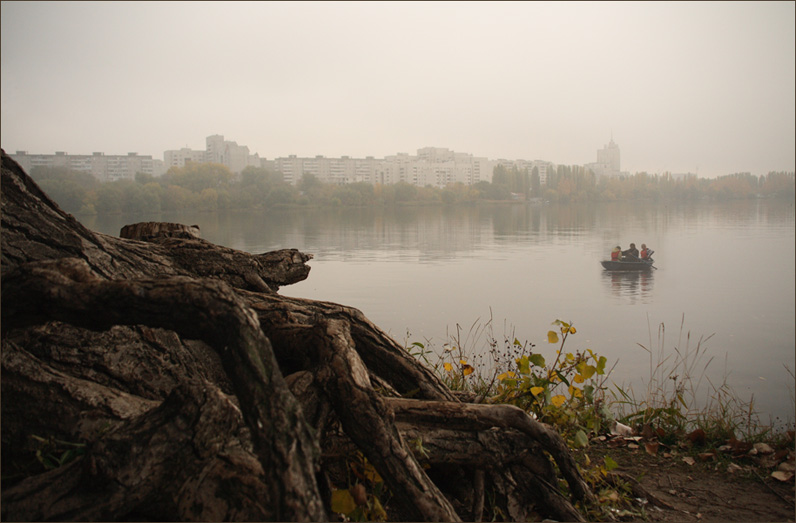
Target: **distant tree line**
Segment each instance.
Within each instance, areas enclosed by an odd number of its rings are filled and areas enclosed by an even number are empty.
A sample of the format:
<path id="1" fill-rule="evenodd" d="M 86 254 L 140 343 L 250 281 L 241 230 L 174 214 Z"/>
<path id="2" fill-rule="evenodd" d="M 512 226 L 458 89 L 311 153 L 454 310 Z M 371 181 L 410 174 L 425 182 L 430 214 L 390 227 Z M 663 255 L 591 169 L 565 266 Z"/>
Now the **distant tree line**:
<path id="1" fill-rule="evenodd" d="M 264 168 L 248 167 L 235 177 L 226 166 L 210 163 L 191 163 L 181 168 L 173 167 L 161 178 L 139 173 L 134 179 L 100 183 L 92 175 L 63 168 L 34 167 L 30 174 L 47 194 L 68 212 L 79 214 L 151 213 L 188 210 L 213 211 L 228 209 L 249 209 L 260 210 L 291 206 L 358 206 L 471 203 L 480 201 L 537 200 L 562 203 L 583 201 L 736 199 L 743 198 L 772 197 L 795 199 L 794 172 L 772 172 L 762 176 L 738 173 L 711 179 L 694 177 L 675 178 L 668 174 L 652 175 L 645 173 L 614 177 L 597 177 L 585 167 L 560 165 L 554 170 L 548 170 L 545 184 L 541 183 L 538 170 L 495 167 L 492 183 L 484 181 L 471 185 L 455 183 L 442 188 L 429 186 L 420 187 L 404 182 L 387 185 L 360 182 L 341 185 L 324 183 L 306 172 L 297 186 L 285 182 L 281 174 Z"/>

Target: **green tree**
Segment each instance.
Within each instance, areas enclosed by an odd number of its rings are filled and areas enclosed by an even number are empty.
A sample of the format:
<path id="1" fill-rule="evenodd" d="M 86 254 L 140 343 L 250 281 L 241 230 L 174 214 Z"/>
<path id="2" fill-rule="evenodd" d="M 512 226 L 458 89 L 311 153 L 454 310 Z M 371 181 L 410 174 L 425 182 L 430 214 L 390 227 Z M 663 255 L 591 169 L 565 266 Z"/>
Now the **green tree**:
<path id="1" fill-rule="evenodd" d="M 233 176 L 229 169 L 224 165 L 213 163 L 199 163 L 189 162 L 183 167 L 173 167 L 164 175 L 163 183 L 169 185 L 176 185 L 187 189 L 196 193 L 200 193 L 205 189 L 216 189 L 228 186 L 232 180 Z"/>
<path id="2" fill-rule="evenodd" d="M 394 184 L 395 196 L 395 201 L 403 203 L 404 202 L 409 202 L 414 200 L 417 193 L 417 188 L 416 186 L 403 181 Z"/>
<path id="3" fill-rule="evenodd" d="M 118 214 L 122 212 L 123 193 L 120 187 L 115 184 L 104 184 L 97 190 L 97 200 L 95 205 L 96 211 L 100 214 Z"/>

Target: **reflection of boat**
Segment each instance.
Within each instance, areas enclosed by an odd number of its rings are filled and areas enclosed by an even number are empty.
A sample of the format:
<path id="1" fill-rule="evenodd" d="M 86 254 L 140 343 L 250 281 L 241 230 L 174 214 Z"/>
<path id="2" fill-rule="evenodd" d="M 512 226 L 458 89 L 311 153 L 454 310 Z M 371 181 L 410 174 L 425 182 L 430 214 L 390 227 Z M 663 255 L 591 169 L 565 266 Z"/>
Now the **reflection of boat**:
<path id="1" fill-rule="evenodd" d="M 636 261 L 621 261 L 605 260 L 601 261 L 602 266 L 609 271 L 637 271 L 650 270 L 653 266 L 653 260 L 649 258 L 649 261 L 640 260 Z"/>

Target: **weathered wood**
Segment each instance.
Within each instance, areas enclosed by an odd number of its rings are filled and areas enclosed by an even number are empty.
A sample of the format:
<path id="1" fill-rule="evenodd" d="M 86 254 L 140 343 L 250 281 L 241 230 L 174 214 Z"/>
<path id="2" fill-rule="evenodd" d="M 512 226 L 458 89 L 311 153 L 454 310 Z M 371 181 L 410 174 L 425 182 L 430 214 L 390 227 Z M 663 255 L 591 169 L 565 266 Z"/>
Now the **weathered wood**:
<path id="1" fill-rule="evenodd" d="M 241 431 L 245 430 L 240 413 L 217 388 L 206 383 L 196 382 L 188 385 L 181 385 L 161 404 L 119 425 L 90 447 L 85 455 L 68 465 L 26 480 L 4 492 L 2 502 L 2 520 L 75 520 L 79 521 L 148 520 L 156 521 L 173 520 L 211 521 L 280 520 L 287 514 L 279 510 L 279 494 L 261 479 L 266 472 L 252 454 L 240 445 Z"/>
<path id="2" fill-rule="evenodd" d="M 91 328 L 107 328 L 119 324 L 147 324 L 171 329 L 186 337 L 203 339 L 216 349 L 241 405 L 244 417 L 250 429 L 256 452 L 265 470 L 274 475 L 268 485 L 273 490 L 270 499 L 279 500 L 275 519 L 324 519 L 325 515 L 314 475 L 318 457 L 317 444 L 307 426 L 298 404 L 289 392 L 279 371 L 268 340 L 261 331 L 256 315 L 224 283 L 214 280 L 200 280 L 184 277 L 175 277 L 164 280 L 107 281 L 98 277 L 84 260 L 66 258 L 58 260 L 23 264 L 3 277 L 2 298 L 15 304 L 14 308 L 2 307 L 3 327 L 19 328 L 51 318 Z"/>
<path id="3" fill-rule="evenodd" d="M 425 399 L 445 401 L 458 401 L 451 391 L 427 368 L 421 365 L 391 338 L 357 309 L 333 303 L 285 296 L 246 292 L 241 292 L 241 296 L 258 315 L 264 331 L 272 342 L 277 358 L 281 361 L 289 361 L 288 373 L 306 369 L 316 361 L 317 355 L 310 352 L 315 350 L 314 344 L 301 343 L 301 339 L 320 319 L 339 320 L 349 324 L 354 347 L 371 374 L 377 376 L 403 395 Z"/>
<path id="4" fill-rule="evenodd" d="M 353 348 L 354 344 L 346 322 L 331 320 L 319 322 L 314 331 L 319 338 L 320 359 L 322 363 L 316 374 L 317 378 L 329 401 L 333 405 L 346 433 L 357 445 L 374 465 L 398 499 L 416 520 L 429 521 L 460 521 L 459 517 L 449 502 L 424 472 L 408 448 L 393 423 L 393 416 L 383 400 L 371 387 L 367 369 Z"/>
<path id="5" fill-rule="evenodd" d="M 195 238 L 200 238 L 200 227 L 196 225 L 187 226 L 182 224 L 165 222 L 140 222 L 133 224 L 129 224 L 122 227 L 119 234 L 120 238 L 145 241 L 149 239 L 160 237 Z"/>
<path id="6" fill-rule="evenodd" d="M 400 398 L 388 398 L 387 402 L 393 409 L 398 420 L 408 420 L 414 423 L 428 423 L 436 425 L 443 424 L 450 428 L 462 428 L 466 430 L 483 429 L 494 427 L 509 428 L 521 431 L 540 443 L 542 447 L 554 458 L 576 499 L 588 499 L 592 497 L 591 491 L 579 472 L 577 466 L 561 436 L 550 427 L 533 419 L 520 408 L 510 405 L 492 405 L 425 401 Z"/>

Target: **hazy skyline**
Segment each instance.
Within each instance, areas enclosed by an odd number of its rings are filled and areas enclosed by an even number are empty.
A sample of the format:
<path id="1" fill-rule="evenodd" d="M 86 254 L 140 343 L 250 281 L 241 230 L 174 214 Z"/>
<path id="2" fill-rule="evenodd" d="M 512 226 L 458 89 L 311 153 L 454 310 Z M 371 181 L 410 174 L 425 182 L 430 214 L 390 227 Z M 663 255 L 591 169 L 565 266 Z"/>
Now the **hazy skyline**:
<path id="1" fill-rule="evenodd" d="M 7 151 L 125 154 L 132 151 L 162 159 L 164 149 L 204 149 L 207 135 L 221 134 L 267 159 L 283 156 L 378 157 L 434 146 L 496 159 L 540 159 L 566 165 L 590 163 L 612 136 L 621 149 L 623 171 L 694 172 L 711 177 L 737 172 L 794 171 L 796 138 L 794 2 L 235 2 L 2 2 L 0 144 Z"/>

